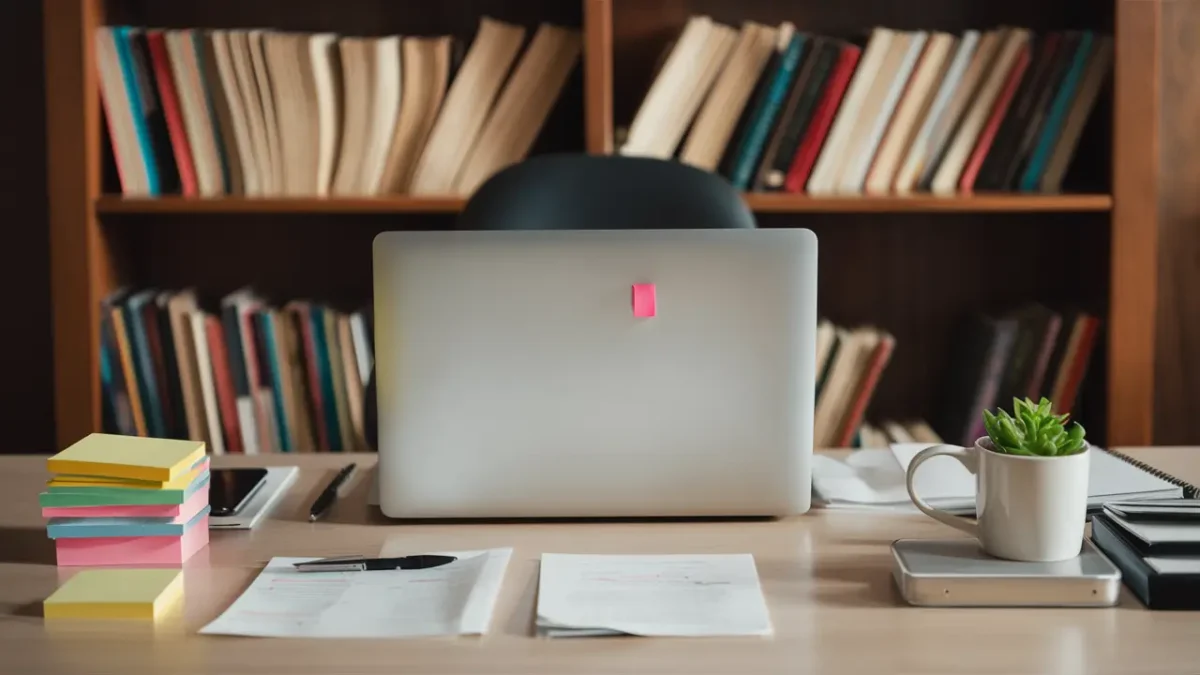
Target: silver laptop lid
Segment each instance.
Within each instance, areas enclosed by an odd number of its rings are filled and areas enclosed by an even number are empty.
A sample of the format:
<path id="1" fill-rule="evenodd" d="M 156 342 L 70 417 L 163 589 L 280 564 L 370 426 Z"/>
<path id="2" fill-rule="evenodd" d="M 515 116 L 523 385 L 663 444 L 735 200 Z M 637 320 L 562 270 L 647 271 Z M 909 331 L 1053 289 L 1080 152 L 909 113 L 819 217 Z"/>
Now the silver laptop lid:
<path id="1" fill-rule="evenodd" d="M 524 517 L 776 515 L 804 512 L 809 506 L 814 382 L 817 252 L 816 236 L 805 229 L 739 230 L 419 232 L 382 233 L 374 242 L 376 365 L 379 416 L 380 496 L 383 513 L 395 517 Z"/>

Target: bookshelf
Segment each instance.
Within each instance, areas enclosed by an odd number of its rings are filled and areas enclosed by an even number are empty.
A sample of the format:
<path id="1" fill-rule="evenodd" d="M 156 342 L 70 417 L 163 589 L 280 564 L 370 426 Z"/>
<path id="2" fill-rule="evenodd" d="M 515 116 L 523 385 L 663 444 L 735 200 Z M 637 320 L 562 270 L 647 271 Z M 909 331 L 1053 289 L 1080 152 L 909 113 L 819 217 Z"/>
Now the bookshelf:
<path id="1" fill-rule="evenodd" d="M 1187 407 L 1200 393 L 1200 369 L 1186 351 L 1200 336 L 1200 314 L 1187 289 L 1200 280 L 1193 254 L 1200 242 L 1190 216 L 1200 209 L 1200 142 L 1191 121 L 1200 105 L 1200 89 L 1189 76 L 1200 63 L 1200 52 L 1183 32 L 1200 18 L 1200 0 L 1012 0 L 1002 3 L 965 3 L 936 0 L 886 4 L 871 0 L 457 0 L 413 6 L 382 0 L 211 0 L 197 4 L 136 0 L 46 0 L 45 20 L 56 415 L 60 446 L 101 427 L 97 314 L 101 298 L 118 286 L 195 287 L 218 295 L 249 283 L 280 300 L 305 295 L 359 303 L 370 297 L 370 241 L 387 229 L 450 228 L 466 200 L 458 197 L 132 199 L 119 196 L 103 130 L 91 39 L 95 27 L 106 24 L 211 28 L 261 27 L 354 34 L 447 33 L 469 38 L 483 14 L 533 28 L 541 20 L 579 28 L 585 52 L 533 149 L 533 154 L 556 151 L 613 152 L 617 129 L 630 123 L 662 52 L 692 14 L 705 13 L 724 23 L 794 21 L 800 30 L 843 36 L 860 35 L 873 26 L 954 31 L 1006 23 L 1041 30 L 1085 27 L 1116 33 L 1115 80 L 1102 96 L 1075 161 L 1089 190 L 1066 194 L 984 194 L 947 197 L 819 198 L 802 195 L 746 194 L 763 227 L 809 226 L 822 241 L 820 311 L 840 325 L 879 324 L 897 336 L 898 349 L 871 406 L 882 415 L 926 416 L 935 403 L 942 362 L 963 312 L 1032 300 L 1087 308 L 1102 315 L 1104 332 L 1085 392 L 1087 420 L 1103 420 L 1105 442 L 1115 445 L 1196 442 Z"/>

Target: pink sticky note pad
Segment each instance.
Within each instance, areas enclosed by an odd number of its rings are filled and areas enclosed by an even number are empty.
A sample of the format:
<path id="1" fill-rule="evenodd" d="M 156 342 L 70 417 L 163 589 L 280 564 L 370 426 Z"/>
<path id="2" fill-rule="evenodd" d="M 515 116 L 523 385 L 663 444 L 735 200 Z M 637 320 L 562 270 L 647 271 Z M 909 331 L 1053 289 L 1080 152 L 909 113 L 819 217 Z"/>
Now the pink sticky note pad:
<path id="1" fill-rule="evenodd" d="M 640 318 L 656 317 L 656 292 L 655 285 L 651 283 L 640 283 L 632 285 L 632 308 L 634 316 Z"/>
<path id="2" fill-rule="evenodd" d="M 58 566 L 145 565 L 178 565 L 185 562 L 209 543 L 209 520 L 207 516 L 188 530 L 180 537 L 132 537 L 55 539 Z"/>

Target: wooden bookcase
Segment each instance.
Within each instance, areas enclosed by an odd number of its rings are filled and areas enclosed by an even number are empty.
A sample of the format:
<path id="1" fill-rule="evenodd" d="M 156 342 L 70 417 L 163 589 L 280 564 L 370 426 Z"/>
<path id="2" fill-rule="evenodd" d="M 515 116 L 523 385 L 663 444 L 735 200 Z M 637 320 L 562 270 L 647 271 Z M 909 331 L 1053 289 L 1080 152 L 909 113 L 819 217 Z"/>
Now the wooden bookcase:
<path id="1" fill-rule="evenodd" d="M 1116 72 L 1089 125 L 1071 172 L 1083 191 L 1059 195 L 982 195 L 947 198 L 811 198 L 800 195 L 746 195 L 762 227 L 801 226 L 815 230 L 821 243 L 820 312 L 840 325 L 876 324 L 894 333 L 899 345 L 871 409 L 880 416 L 930 416 L 958 319 L 974 308 L 995 309 L 1030 300 L 1089 309 L 1104 318 L 1105 335 L 1089 376 L 1083 415 L 1110 445 L 1200 442 L 1190 425 L 1189 406 L 1200 394 L 1200 361 L 1187 351 L 1200 337 L 1195 286 L 1200 280 L 1200 230 L 1193 222 L 1200 209 L 1200 139 L 1193 121 L 1200 108 L 1200 49 L 1187 31 L 1200 20 L 1200 0 L 1009 0 L 1005 2 L 822 0 L 448 0 L 437 3 L 401 3 L 390 0 L 212 0 L 190 4 L 172 0 L 45 0 L 49 175 L 57 437 L 60 447 L 100 427 L 98 308 L 101 298 L 120 285 L 197 288 L 218 295 L 249 283 L 274 300 L 308 297 L 361 305 L 371 295 L 370 242 L 376 233 L 395 228 L 452 228 L 462 198 L 251 199 L 120 198 L 103 132 L 92 48 L 93 29 L 106 23 L 174 27 L 268 27 L 360 34 L 450 33 L 469 39 L 483 14 L 533 27 L 541 20 L 579 27 L 585 36 L 584 56 L 533 151 L 613 152 L 616 129 L 630 123 L 664 49 L 692 14 L 703 13 L 732 25 L 748 19 L 766 22 L 792 21 L 802 30 L 841 36 L 861 35 L 872 26 L 949 30 L 1010 24 L 1042 30 L 1084 27 L 1116 32 Z"/>

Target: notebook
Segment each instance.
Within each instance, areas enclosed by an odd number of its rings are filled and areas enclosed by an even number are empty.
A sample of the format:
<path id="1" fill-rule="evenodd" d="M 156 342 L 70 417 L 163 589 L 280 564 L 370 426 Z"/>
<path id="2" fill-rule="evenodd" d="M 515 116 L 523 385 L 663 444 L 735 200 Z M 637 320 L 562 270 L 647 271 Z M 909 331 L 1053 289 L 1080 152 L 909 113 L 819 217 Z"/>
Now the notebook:
<path id="1" fill-rule="evenodd" d="M 1200 609 L 1200 553 L 1193 544 L 1193 553 L 1145 553 L 1137 538 L 1116 521 L 1109 513 L 1095 515 L 1092 521 L 1092 542 L 1121 570 L 1123 583 L 1150 609 Z M 1142 532 L 1143 536 L 1157 536 L 1157 533 Z"/>
<path id="2" fill-rule="evenodd" d="M 109 570 L 84 570 L 73 576 L 44 602 L 44 614 L 46 618 L 114 619 L 158 619 L 165 615 L 183 594 L 183 572 L 178 569 L 113 569 Z"/>
<path id="3" fill-rule="evenodd" d="M 1104 514 L 1108 522 L 1122 529 L 1127 541 L 1143 556 L 1173 555 L 1196 556 L 1200 561 L 1200 522 L 1195 521 L 1151 519 L 1134 519 L 1121 516 L 1106 508 Z"/>
<path id="4" fill-rule="evenodd" d="M 170 481 L 186 473 L 202 460 L 205 453 L 205 443 L 197 441 L 174 440 L 92 433 L 47 460 L 47 468 L 51 473 L 112 477 L 151 481 Z"/>
<path id="5" fill-rule="evenodd" d="M 892 444 L 890 450 L 857 450 L 843 462 L 827 457 L 814 458 L 813 471 L 814 499 L 829 508 L 915 512 L 906 490 L 905 475 L 912 458 L 931 444 L 925 443 Z M 1090 465 L 1089 492 L 1089 510 L 1096 511 L 1106 502 L 1193 497 L 1198 493 L 1195 486 L 1118 452 L 1093 447 Z M 954 513 L 969 514 L 975 510 L 975 477 L 961 464 L 951 457 L 934 457 L 924 463 L 914 478 L 914 488 L 931 505 Z"/>

